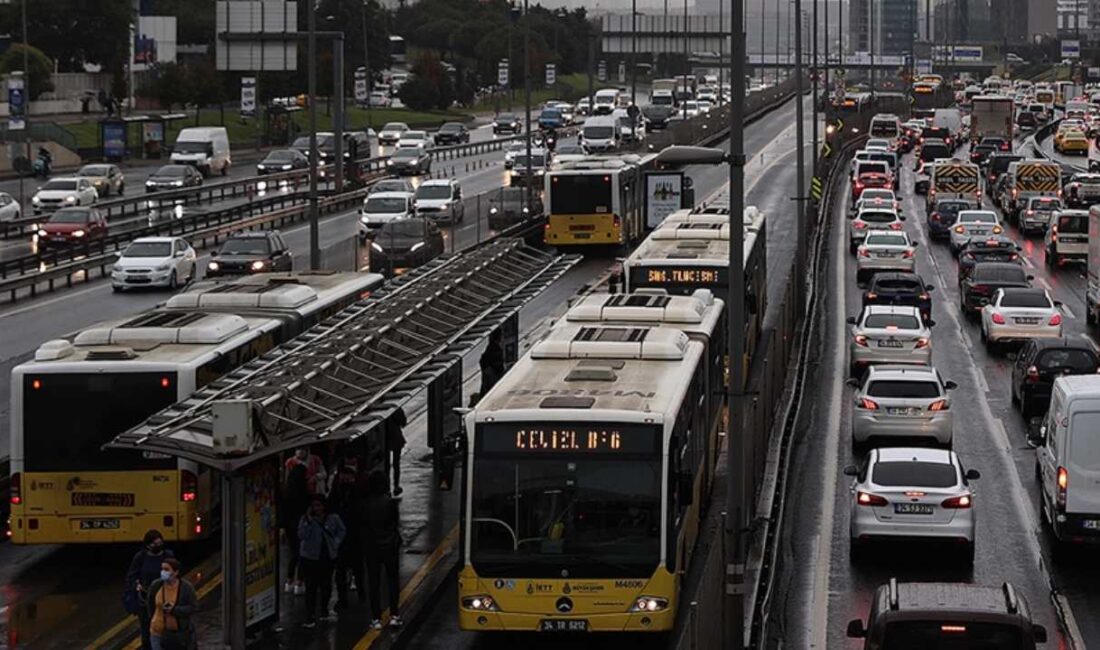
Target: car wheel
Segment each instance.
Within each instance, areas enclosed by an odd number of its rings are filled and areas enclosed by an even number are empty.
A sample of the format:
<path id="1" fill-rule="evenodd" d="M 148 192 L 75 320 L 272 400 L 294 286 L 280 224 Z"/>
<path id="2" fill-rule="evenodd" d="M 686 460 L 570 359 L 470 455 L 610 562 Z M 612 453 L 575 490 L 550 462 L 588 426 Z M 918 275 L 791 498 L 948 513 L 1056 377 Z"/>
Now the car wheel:
<path id="1" fill-rule="evenodd" d="M 178 285 L 177 275 L 174 269 L 169 276 L 168 285 L 168 290 L 173 291 L 177 289 Z"/>
<path id="2" fill-rule="evenodd" d="M 866 544 L 857 539 L 850 538 L 849 553 L 849 561 L 852 563 L 862 562 L 866 554 Z"/>
<path id="3" fill-rule="evenodd" d="M 124 183 L 119 185 L 118 192 L 117 192 L 120 197 L 124 194 L 125 187 Z"/>
<path id="4" fill-rule="evenodd" d="M 112 291 L 115 293 L 122 293 L 124 289 L 122 286 L 116 285 L 112 285 Z"/>

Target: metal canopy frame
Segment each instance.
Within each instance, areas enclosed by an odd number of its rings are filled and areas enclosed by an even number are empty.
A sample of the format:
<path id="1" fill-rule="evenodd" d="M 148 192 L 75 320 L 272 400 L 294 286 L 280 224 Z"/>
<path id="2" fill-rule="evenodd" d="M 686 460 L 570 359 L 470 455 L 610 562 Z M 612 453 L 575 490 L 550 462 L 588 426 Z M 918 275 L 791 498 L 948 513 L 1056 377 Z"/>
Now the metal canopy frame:
<path id="1" fill-rule="evenodd" d="M 187 458 L 224 471 L 231 471 L 283 450 L 318 442 L 356 438 L 370 431 L 446 369 L 440 358 L 466 352 L 578 262 L 579 256 L 555 256 L 530 247 L 518 239 L 499 239 L 460 256 L 437 260 L 393 281 L 371 297 L 344 310 L 291 341 L 232 372 L 119 436 L 104 447 L 149 451 Z M 256 405 L 254 447 L 249 454 L 228 456 L 213 452 L 211 404 L 225 400 L 250 400 Z"/>

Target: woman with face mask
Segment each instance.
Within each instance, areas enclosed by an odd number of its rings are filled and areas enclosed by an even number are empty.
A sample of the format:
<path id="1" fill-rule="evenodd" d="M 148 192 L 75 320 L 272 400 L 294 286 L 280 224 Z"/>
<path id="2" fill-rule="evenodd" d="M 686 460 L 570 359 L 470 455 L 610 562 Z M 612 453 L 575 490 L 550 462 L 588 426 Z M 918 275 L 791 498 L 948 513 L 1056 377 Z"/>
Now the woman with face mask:
<path id="1" fill-rule="evenodd" d="M 180 576 L 180 562 L 174 558 L 166 558 L 161 565 L 160 577 L 150 587 L 148 601 L 151 646 L 153 650 L 192 650 L 197 647 L 194 626 L 192 617 L 197 607 L 197 597 L 194 587 Z"/>
<path id="2" fill-rule="evenodd" d="M 138 616 L 143 650 L 152 650 L 149 634 L 150 620 L 148 615 L 147 600 L 150 587 L 159 577 L 162 563 L 165 559 L 174 557 L 172 551 L 166 548 L 162 534 L 157 529 L 151 529 L 144 535 L 142 548 L 136 553 L 131 562 L 125 578 L 124 605 L 128 612 Z"/>

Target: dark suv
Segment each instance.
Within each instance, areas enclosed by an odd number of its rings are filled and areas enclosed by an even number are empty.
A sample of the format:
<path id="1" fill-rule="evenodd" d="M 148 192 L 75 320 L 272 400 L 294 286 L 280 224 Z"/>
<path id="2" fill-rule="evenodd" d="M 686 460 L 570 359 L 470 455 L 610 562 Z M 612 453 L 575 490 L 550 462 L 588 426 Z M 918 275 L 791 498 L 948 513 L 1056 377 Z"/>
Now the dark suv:
<path id="1" fill-rule="evenodd" d="M 1064 337 L 1053 339 L 1031 339 L 1025 342 L 1018 353 L 1013 368 L 1011 384 L 1011 395 L 1013 403 L 1018 405 L 1024 418 L 1043 414 L 1049 407 L 1053 382 L 1058 376 L 1095 374 L 1100 368 L 1100 358 L 1089 343 L 1081 339 Z"/>
<path id="2" fill-rule="evenodd" d="M 1025 598 L 1009 583 L 1003 583 L 1000 588 L 948 583 L 898 583 L 893 577 L 887 585 L 880 586 L 873 596 L 866 627 L 861 619 L 852 620 L 847 626 L 847 637 L 865 639 L 863 649 L 899 650 L 943 648 L 979 648 L 987 650 L 1035 650 L 1038 644 L 1047 643 L 1047 630 L 1041 625 L 1033 623 L 1029 606 Z"/>
<path id="3" fill-rule="evenodd" d="M 933 285 L 925 283 L 919 274 L 898 272 L 896 273 L 879 273 L 874 275 L 862 297 L 862 306 L 873 305 L 893 305 L 917 307 L 927 322 L 931 317 L 931 298 L 929 294 L 934 289 Z"/>
<path id="4" fill-rule="evenodd" d="M 464 124 L 457 122 L 449 122 L 443 124 L 433 137 L 435 146 L 455 145 L 470 142 L 470 133 Z"/>
<path id="5" fill-rule="evenodd" d="M 954 225 L 960 211 L 965 210 L 976 209 L 973 202 L 962 199 L 939 199 L 933 204 L 933 209 L 928 215 L 927 221 L 930 238 L 943 240 L 950 238 L 950 230 Z"/>
<path id="6" fill-rule="evenodd" d="M 984 162 L 985 172 L 985 188 L 986 194 L 992 195 L 994 183 L 1005 173 L 1012 162 L 1025 159 L 1022 155 L 1011 153 L 993 153 L 988 156 Z"/>
<path id="7" fill-rule="evenodd" d="M 1029 288 L 1033 276 L 1027 274 L 1022 265 L 1006 262 L 978 262 L 960 283 L 960 308 L 970 318 L 974 318 L 981 309 L 992 297 L 998 288 Z"/>
<path id="8" fill-rule="evenodd" d="M 230 236 L 213 255 L 207 266 L 206 277 L 212 277 L 267 272 L 288 272 L 293 270 L 293 256 L 278 230 L 269 231 L 241 232 Z"/>
<path id="9" fill-rule="evenodd" d="M 958 281 L 961 285 L 962 281 L 979 262 L 998 262 L 1023 263 L 1018 252 L 1022 249 L 1012 238 L 1002 235 L 994 235 L 992 236 L 972 239 L 960 250 L 957 269 Z"/>

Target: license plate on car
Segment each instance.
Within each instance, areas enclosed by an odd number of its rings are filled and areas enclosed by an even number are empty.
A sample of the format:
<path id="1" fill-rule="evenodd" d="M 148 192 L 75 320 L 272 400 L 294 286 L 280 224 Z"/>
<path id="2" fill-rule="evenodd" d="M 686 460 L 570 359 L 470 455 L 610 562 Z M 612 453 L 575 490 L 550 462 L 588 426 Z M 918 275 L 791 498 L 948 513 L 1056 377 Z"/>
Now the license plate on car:
<path id="1" fill-rule="evenodd" d="M 80 521 L 80 530 L 116 530 L 120 528 L 120 519 L 84 519 Z"/>
<path id="2" fill-rule="evenodd" d="M 988 235 L 990 231 L 986 229 L 973 229 L 970 234 L 972 235 L 976 235 L 980 236 L 984 235 Z"/>
<path id="3" fill-rule="evenodd" d="M 1030 317 L 1018 317 L 1014 319 L 1014 323 L 1021 325 L 1036 325 L 1040 322 L 1040 318 Z"/>
<path id="4" fill-rule="evenodd" d="M 917 409 L 910 407 L 888 407 L 886 412 L 890 415 L 909 416 L 918 413 Z"/>
<path id="5" fill-rule="evenodd" d="M 879 340 L 877 343 L 878 347 L 883 348 L 902 348 L 904 344 L 900 341 L 894 340 Z"/>
<path id="6" fill-rule="evenodd" d="M 539 626 L 539 631 L 544 632 L 588 632 L 588 621 L 583 619 L 541 619 Z"/>
<path id="7" fill-rule="evenodd" d="M 908 514 L 929 515 L 933 514 L 933 507 L 931 504 L 911 503 L 894 503 L 894 512 L 897 514 Z"/>
<path id="8" fill-rule="evenodd" d="M 892 258 L 896 257 L 896 254 L 891 252 L 880 252 L 876 254 L 880 258 Z"/>
<path id="9" fill-rule="evenodd" d="M 1086 519 L 1081 522 L 1083 529 L 1091 530 L 1100 531 L 1100 520 L 1094 519 Z"/>

